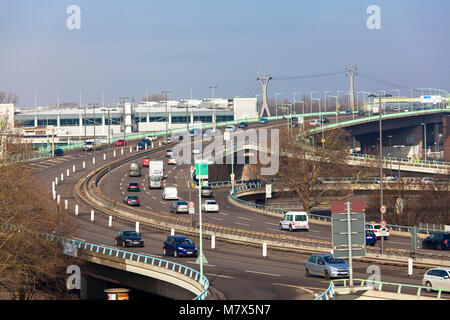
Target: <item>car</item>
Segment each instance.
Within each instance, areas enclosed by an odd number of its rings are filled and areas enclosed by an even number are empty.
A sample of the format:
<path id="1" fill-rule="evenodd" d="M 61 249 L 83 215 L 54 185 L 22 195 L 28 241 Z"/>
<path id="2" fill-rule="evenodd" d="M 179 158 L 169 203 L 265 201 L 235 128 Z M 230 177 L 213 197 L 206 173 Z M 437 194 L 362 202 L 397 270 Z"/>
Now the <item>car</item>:
<path id="1" fill-rule="evenodd" d="M 358 112 L 358 116 L 364 116 L 365 115 L 365 111 L 363 110 L 359 110 Z"/>
<path id="2" fill-rule="evenodd" d="M 374 232 L 370 230 L 366 230 L 366 245 L 374 246 L 376 244 L 377 240 L 377 238 Z"/>
<path id="3" fill-rule="evenodd" d="M 266 124 L 268 121 L 269 120 L 265 117 L 261 118 L 258 120 L 258 123 L 262 124 Z"/>
<path id="4" fill-rule="evenodd" d="M 172 138 L 171 137 L 167 137 L 166 139 L 162 141 L 163 145 L 166 145 L 172 142 Z"/>
<path id="5" fill-rule="evenodd" d="M 423 183 L 428 184 L 433 183 L 433 178 L 431 177 L 424 177 L 420 179 L 420 182 Z"/>
<path id="6" fill-rule="evenodd" d="M 177 165 L 177 160 L 176 156 L 171 156 L 168 160 L 168 162 L 166 163 L 170 164 Z"/>
<path id="7" fill-rule="evenodd" d="M 365 225 L 365 229 L 368 230 L 373 231 L 376 236 L 377 239 L 381 239 L 382 236 L 385 239 L 383 240 L 388 240 L 390 232 L 389 229 L 385 228 L 381 228 L 380 224 L 378 222 L 378 224 L 374 222 L 370 222 Z"/>
<path id="8" fill-rule="evenodd" d="M 148 135 L 147 138 L 150 142 L 156 141 L 158 138 L 156 135 Z"/>
<path id="9" fill-rule="evenodd" d="M 144 241 L 141 235 L 135 231 L 131 230 L 122 230 L 117 233 L 117 234 L 115 238 L 115 245 L 125 247 L 129 246 L 133 246 L 144 247 Z"/>
<path id="10" fill-rule="evenodd" d="M 57 148 L 53 150 L 54 154 L 54 156 L 63 156 L 64 152 L 63 149 L 59 148 Z M 50 156 L 52 156 L 52 151 L 50 150 L 48 154 Z"/>
<path id="11" fill-rule="evenodd" d="M 127 191 L 140 191 L 140 187 L 138 182 L 128 182 L 127 187 Z"/>
<path id="12" fill-rule="evenodd" d="M 138 150 L 141 150 L 145 149 L 146 143 L 142 141 L 138 142 L 137 146 Z"/>
<path id="13" fill-rule="evenodd" d="M 167 157 L 169 157 L 174 156 L 174 152 L 173 149 L 167 149 L 165 155 Z"/>
<path id="14" fill-rule="evenodd" d="M 203 150 L 199 147 L 194 147 L 192 151 L 192 154 L 200 154 L 202 151 Z"/>
<path id="15" fill-rule="evenodd" d="M 213 128 L 209 128 L 211 129 L 207 129 L 203 131 L 202 136 L 205 137 L 210 136 L 214 136 L 216 132 Z"/>
<path id="16" fill-rule="evenodd" d="M 309 122 L 311 126 L 316 126 L 320 124 L 320 120 L 318 119 L 312 119 L 314 120 L 310 120 L 310 122 Z"/>
<path id="17" fill-rule="evenodd" d="M 202 130 L 199 128 L 194 128 L 189 131 L 189 135 L 190 137 L 197 136 L 201 134 L 202 134 Z"/>
<path id="18" fill-rule="evenodd" d="M 437 232 L 430 235 L 422 241 L 422 248 L 425 249 L 438 249 L 436 250 L 450 249 L 450 233 L 448 232 Z"/>
<path id="19" fill-rule="evenodd" d="M 235 130 L 235 126 L 233 125 L 227 125 L 224 130 L 226 132 L 234 132 Z"/>
<path id="20" fill-rule="evenodd" d="M 282 219 L 281 221 L 280 219 L 279 226 L 280 230 L 287 229 L 290 231 L 293 231 L 298 229 L 301 230 L 309 231 L 309 221 L 307 212 L 301 211 L 287 211 L 284 215 Z"/>
<path id="21" fill-rule="evenodd" d="M 129 168 L 128 175 L 130 177 L 137 177 L 141 176 L 141 167 L 139 163 L 137 162 L 132 162 L 129 164 Z"/>
<path id="22" fill-rule="evenodd" d="M 140 206 L 140 202 L 138 197 L 135 195 L 127 195 L 123 198 L 123 202 L 128 205 L 133 206 Z"/>
<path id="23" fill-rule="evenodd" d="M 124 146 L 126 145 L 126 141 L 124 139 L 120 139 L 118 140 L 113 144 L 116 146 Z"/>
<path id="24" fill-rule="evenodd" d="M 195 243 L 191 241 L 188 237 L 184 236 L 179 236 L 171 235 L 164 241 L 163 248 L 163 255 L 165 256 L 170 254 L 175 257 L 184 256 L 189 256 L 198 257 L 198 251 Z"/>
<path id="25" fill-rule="evenodd" d="M 315 275 L 322 276 L 327 279 L 333 278 L 344 277 L 349 277 L 349 265 L 342 259 L 338 259 L 334 258 L 332 254 L 313 254 L 306 260 L 305 265 L 305 275 L 308 276 Z"/>
<path id="26" fill-rule="evenodd" d="M 188 213 L 188 202 L 184 201 L 174 201 L 170 206 L 170 212 L 177 213 Z"/>
<path id="27" fill-rule="evenodd" d="M 352 111 L 351 110 L 347 110 L 345 113 L 345 114 L 349 115 L 347 114 L 352 114 Z"/>
<path id="28" fill-rule="evenodd" d="M 175 187 L 165 186 L 162 193 L 162 199 L 165 200 L 178 200 L 177 187 Z"/>
<path id="29" fill-rule="evenodd" d="M 213 195 L 213 191 L 212 187 L 208 186 L 202 186 L 201 191 L 201 196 L 204 197 L 212 197 Z"/>
<path id="30" fill-rule="evenodd" d="M 329 119 L 325 117 L 322 117 L 321 122 L 324 123 L 329 123 Z"/>
<path id="31" fill-rule="evenodd" d="M 255 179 L 250 179 L 246 181 L 246 185 L 253 185 L 262 184 L 263 182 L 263 180 L 254 178 Z"/>
<path id="32" fill-rule="evenodd" d="M 93 140 L 87 140 L 83 145 L 83 151 L 91 151 L 95 149 L 95 145 Z"/>
<path id="33" fill-rule="evenodd" d="M 145 157 L 144 159 L 143 157 L 142 163 L 142 167 L 149 167 L 149 165 L 151 158 L 149 157 Z"/>
<path id="34" fill-rule="evenodd" d="M 423 287 L 424 285 L 429 293 L 433 288 L 438 289 L 444 289 L 444 291 L 450 291 L 450 268 L 446 267 L 440 268 L 434 268 L 427 271 L 424 275 L 422 281 Z"/>
<path id="35" fill-rule="evenodd" d="M 244 121 L 245 122 L 241 122 L 238 126 L 238 128 L 244 128 L 248 127 L 248 122 Z"/>
<path id="36" fill-rule="evenodd" d="M 217 212 L 219 211 L 219 207 L 216 201 L 214 200 L 204 200 L 201 205 L 201 208 L 202 212 Z"/>

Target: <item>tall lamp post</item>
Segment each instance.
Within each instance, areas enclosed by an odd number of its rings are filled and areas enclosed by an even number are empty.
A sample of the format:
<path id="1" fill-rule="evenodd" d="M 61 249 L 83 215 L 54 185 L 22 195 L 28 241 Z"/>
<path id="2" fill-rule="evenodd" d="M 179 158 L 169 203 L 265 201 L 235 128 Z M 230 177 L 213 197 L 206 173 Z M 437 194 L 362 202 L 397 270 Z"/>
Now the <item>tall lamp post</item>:
<path id="1" fill-rule="evenodd" d="M 162 142 L 167 144 L 168 126 L 168 94 L 169 94 L 172 92 L 168 90 L 165 91 L 162 91 L 162 92 L 165 96 L 165 115 L 166 129 L 164 137 L 164 142 Z"/>
<path id="2" fill-rule="evenodd" d="M 211 86 L 208 88 L 212 89 L 212 99 L 211 101 L 213 105 L 213 120 L 212 118 L 213 126 L 213 132 L 215 132 L 216 126 L 216 111 L 214 99 L 214 90 L 218 87 L 214 85 L 215 86 Z"/>
<path id="3" fill-rule="evenodd" d="M 383 206 L 383 161 L 382 140 L 382 111 L 381 98 L 386 97 L 392 97 L 392 95 L 388 94 L 379 95 L 371 94 L 368 97 L 377 98 L 378 98 L 379 102 L 379 154 L 380 176 L 380 208 L 384 207 Z M 384 251 L 384 237 L 381 237 L 381 252 L 383 255 Z M 381 221 L 385 220 L 384 219 L 384 215 L 381 211 Z"/>
<path id="4" fill-rule="evenodd" d="M 427 146 L 426 135 L 427 137 L 426 132 L 426 123 L 422 123 L 420 124 L 424 126 L 423 136 L 424 134 L 424 159 L 426 163 L 427 160 Z"/>

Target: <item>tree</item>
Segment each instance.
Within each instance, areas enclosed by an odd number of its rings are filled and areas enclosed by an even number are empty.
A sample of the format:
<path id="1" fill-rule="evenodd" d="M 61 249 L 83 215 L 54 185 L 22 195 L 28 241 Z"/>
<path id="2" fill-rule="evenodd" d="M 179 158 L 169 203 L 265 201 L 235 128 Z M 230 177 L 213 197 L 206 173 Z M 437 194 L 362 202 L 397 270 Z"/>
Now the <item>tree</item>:
<path id="1" fill-rule="evenodd" d="M 7 291 L 12 299 L 32 299 L 36 289 L 53 288 L 58 293 L 62 293 L 65 289 L 65 270 L 70 259 L 62 254 L 62 248 L 60 243 L 45 240 L 42 235 L 51 233 L 68 237 L 73 236 L 76 228 L 70 216 L 62 208 L 57 208 L 54 202 L 50 199 L 49 192 L 44 190 L 41 183 L 34 178 L 30 169 L 18 162 L 11 161 L 11 155 L 22 156 L 23 152 L 27 152 L 29 144 L 24 143 L 18 136 L 9 131 L 4 125 L 2 131 L 2 152 L 0 164 L 0 290 Z"/>
<path id="2" fill-rule="evenodd" d="M 310 134 L 310 129 L 306 128 L 305 133 L 296 135 L 293 131 L 285 129 L 279 135 L 283 138 L 280 145 L 281 156 L 279 162 L 279 170 L 276 176 L 278 185 L 283 188 L 295 193 L 299 198 L 305 211 L 309 213 L 313 207 L 323 204 L 329 204 L 329 201 L 323 202 L 322 198 L 327 197 L 334 200 L 341 200 L 349 197 L 353 194 L 353 190 L 350 186 L 370 174 L 371 169 L 362 167 L 352 167 L 347 164 L 348 151 L 346 140 L 349 135 L 342 129 L 337 129 L 324 132 L 324 141 L 322 144 L 322 137 Z M 335 182 L 331 184 L 332 188 L 328 188 L 321 184 L 322 180 L 327 178 L 334 178 Z M 351 177 L 353 182 L 349 183 L 341 181 L 341 177 Z"/>

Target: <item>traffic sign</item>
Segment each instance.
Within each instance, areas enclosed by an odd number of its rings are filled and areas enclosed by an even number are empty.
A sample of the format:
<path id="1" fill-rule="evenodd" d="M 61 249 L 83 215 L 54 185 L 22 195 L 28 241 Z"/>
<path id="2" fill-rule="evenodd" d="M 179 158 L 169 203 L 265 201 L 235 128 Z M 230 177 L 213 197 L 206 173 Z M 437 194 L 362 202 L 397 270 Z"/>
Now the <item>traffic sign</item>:
<path id="1" fill-rule="evenodd" d="M 386 228 L 387 226 L 387 222 L 384 220 L 383 219 L 380 223 L 380 227 L 382 228 Z"/>
<path id="2" fill-rule="evenodd" d="M 197 179 L 208 179 L 208 164 L 205 162 L 197 162 L 196 165 L 196 175 Z"/>
<path id="3" fill-rule="evenodd" d="M 384 205 L 383 204 L 380 208 L 380 212 L 383 214 L 387 213 L 386 212 L 386 206 Z"/>
<path id="4" fill-rule="evenodd" d="M 270 184 L 266 184 L 266 198 L 271 198 L 272 189 L 272 185 Z"/>
<path id="5" fill-rule="evenodd" d="M 193 214 L 195 213 L 194 202 L 189 202 L 188 205 L 188 212 L 189 214 Z"/>

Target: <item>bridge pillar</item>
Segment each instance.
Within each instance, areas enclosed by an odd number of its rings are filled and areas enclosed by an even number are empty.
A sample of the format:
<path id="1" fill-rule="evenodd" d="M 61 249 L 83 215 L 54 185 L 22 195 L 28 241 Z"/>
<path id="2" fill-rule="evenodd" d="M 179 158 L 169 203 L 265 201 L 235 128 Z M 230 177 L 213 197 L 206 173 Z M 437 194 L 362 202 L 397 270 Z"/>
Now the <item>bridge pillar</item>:
<path id="1" fill-rule="evenodd" d="M 442 132 L 443 132 L 442 138 L 443 148 L 444 157 L 443 161 L 450 162 L 450 116 L 446 116 L 444 117 L 443 118 L 443 128 Z"/>

